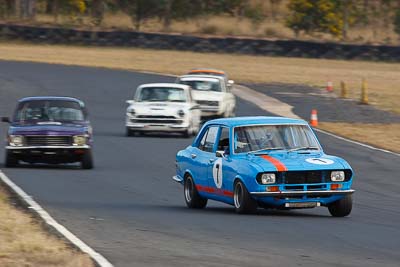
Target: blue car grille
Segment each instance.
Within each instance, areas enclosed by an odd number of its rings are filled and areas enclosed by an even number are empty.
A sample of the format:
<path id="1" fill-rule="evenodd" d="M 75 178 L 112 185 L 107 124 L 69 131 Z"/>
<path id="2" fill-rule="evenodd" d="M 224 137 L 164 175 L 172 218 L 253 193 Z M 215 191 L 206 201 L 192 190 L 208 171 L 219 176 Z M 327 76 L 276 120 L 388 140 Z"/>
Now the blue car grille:
<path id="1" fill-rule="evenodd" d="M 313 171 L 295 171 L 275 172 L 277 179 L 277 183 L 280 184 L 293 185 L 314 184 L 329 183 L 331 182 L 330 177 L 332 170 L 317 170 Z M 349 181 L 352 176 L 352 171 L 347 169 L 348 170 L 344 170 L 345 174 L 345 181 Z M 261 184 L 261 172 L 257 177 L 257 181 Z M 317 189 L 319 185 L 315 185 L 313 189 Z"/>
<path id="2" fill-rule="evenodd" d="M 27 146 L 68 146 L 72 145 L 72 137 L 70 136 L 25 136 L 25 142 Z"/>
<path id="3" fill-rule="evenodd" d="M 282 177 L 285 184 L 308 184 L 323 183 L 325 179 L 324 179 L 326 176 L 326 172 L 322 171 L 290 171 L 283 173 L 283 177 Z"/>

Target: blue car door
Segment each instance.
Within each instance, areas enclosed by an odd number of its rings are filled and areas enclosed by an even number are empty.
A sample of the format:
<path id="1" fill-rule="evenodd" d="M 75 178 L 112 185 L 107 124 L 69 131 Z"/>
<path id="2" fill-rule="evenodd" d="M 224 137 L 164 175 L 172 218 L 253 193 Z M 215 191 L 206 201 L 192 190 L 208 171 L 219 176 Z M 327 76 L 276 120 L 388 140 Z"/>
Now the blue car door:
<path id="1" fill-rule="evenodd" d="M 218 126 L 210 125 L 207 130 L 205 128 L 204 133 L 197 147 L 192 150 L 191 156 L 193 160 L 193 170 L 192 170 L 196 187 L 200 194 L 207 196 L 212 193 L 209 187 L 208 178 L 208 170 L 211 163 L 215 157 L 215 153 L 213 153 L 215 145 L 216 138 L 218 133 Z"/>
<path id="2" fill-rule="evenodd" d="M 213 150 L 210 157 L 208 169 L 208 182 L 210 190 L 213 196 L 213 199 L 226 202 L 231 203 L 232 199 L 232 192 L 230 186 L 232 178 L 227 176 L 232 172 L 230 171 L 232 162 L 229 158 L 229 128 L 225 127 L 220 127 L 217 140 Z M 216 152 L 218 151 L 221 156 L 217 157 Z"/>

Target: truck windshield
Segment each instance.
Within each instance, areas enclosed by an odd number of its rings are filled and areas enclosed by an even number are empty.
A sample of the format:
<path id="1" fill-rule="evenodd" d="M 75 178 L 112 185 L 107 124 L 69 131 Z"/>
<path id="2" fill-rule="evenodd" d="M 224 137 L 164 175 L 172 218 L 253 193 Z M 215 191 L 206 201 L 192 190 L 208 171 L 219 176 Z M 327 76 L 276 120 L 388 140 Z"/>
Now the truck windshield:
<path id="1" fill-rule="evenodd" d="M 234 153 L 269 151 L 278 150 L 288 150 L 292 151 L 303 150 L 320 150 L 320 147 L 314 135 L 308 126 L 304 125 L 258 125 L 254 126 L 250 126 L 236 127 L 234 130 Z"/>
<path id="2" fill-rule="evenodd" d="M 215 79 L 205 80 L 189 80 L 183 79 L 178 83 L 188 85 L 192 87 L 192 89 L 202 91 L 210 91 L 221 92 L 221 86 L 219 80 Z"/>
<path id="3" fill-rule="evenodd" d="M 84 121 L 84 114 L 80 105 L 80 104 L 74 101 L 56 100 L 34 100 L 32 101 L 26 101 L 19 104 L 15 112 L 14 121 L 55 121 L 59 122 L 72 121 Z"/>
<path id="4" fill-rule="evenodd" d="M 180 88 L 155 87 L 144 87 L 146 88 L 142 88 L 138 96 L 137 97 L 137 101 L 140 102 L 186 102 L 187 100 L 186 95 L 184 90 Z"/>

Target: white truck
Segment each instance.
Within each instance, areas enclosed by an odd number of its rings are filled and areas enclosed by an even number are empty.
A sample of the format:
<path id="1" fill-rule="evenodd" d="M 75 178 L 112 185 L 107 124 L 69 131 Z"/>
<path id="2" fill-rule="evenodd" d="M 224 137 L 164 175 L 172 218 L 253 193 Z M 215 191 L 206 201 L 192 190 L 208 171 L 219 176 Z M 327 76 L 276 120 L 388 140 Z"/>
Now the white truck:
<path id="1" fill-rule="evenodd" d="M 195 74 L 197 75 L 190 74 L 192 75 L 184 75 L 177 78 L 176 83 L 182 84 L 190 86 L 193 90 L 192 92 L 194 100 L 200 105 L 201 113 L 201 118 L 208 118 L 231 117 L 235 116 L 236 102 L 235 97 L 231 91 L 231 88 L 223 77 L 212 75 L 203 75 Z"/>

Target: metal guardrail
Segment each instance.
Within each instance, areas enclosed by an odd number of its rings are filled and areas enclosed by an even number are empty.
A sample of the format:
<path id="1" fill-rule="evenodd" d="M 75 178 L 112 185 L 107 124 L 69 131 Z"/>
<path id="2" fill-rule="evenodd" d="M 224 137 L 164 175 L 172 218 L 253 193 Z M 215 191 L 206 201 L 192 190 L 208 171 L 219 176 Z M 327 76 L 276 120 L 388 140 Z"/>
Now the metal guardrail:
<path id="1" fill-rule="evenodd" d="M 128 31 L 94 31 L 63 28 L 40 27 L 4 24 L 0 24 L 0 38 L 11 40 L 21 40 L 41 43 L 64 44 L 73 44 L 103 46 L 121 46 L 160 49 L 179 50 L 201 52 L 213 52 L 232 53 L 256 55 L 313 58 L 342 59 L 351 59 L 383 61 L 390 61 L 395 62 L 400 61 L 400 46 L 385 46 L 344 44 L 289 40 L 275 40 L 228 37 L 203 37 L 183 35 L 151 33 Z"/>

